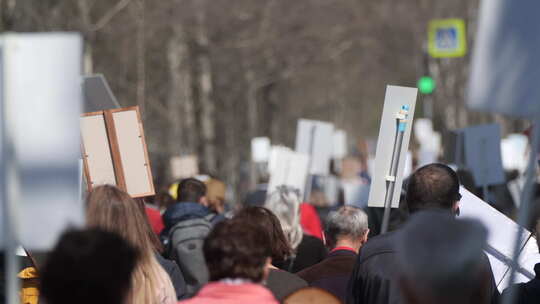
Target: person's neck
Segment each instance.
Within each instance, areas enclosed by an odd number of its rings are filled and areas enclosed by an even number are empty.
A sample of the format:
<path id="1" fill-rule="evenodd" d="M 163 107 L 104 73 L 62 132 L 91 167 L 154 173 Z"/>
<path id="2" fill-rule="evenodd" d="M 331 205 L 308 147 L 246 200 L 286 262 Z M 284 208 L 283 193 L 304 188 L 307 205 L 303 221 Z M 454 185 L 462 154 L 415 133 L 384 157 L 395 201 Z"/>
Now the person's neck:
<path id="1" fill-rule="evenodd" d="M 361 246 L 358 242 L 355 242 L 351 240 L 347 239 L 342 239 L 337 241 L 335 246 L 334 247 L 334 248 L 343 247 L 348 247 L 352 249 L 357 253 L 358 253 Z"/>

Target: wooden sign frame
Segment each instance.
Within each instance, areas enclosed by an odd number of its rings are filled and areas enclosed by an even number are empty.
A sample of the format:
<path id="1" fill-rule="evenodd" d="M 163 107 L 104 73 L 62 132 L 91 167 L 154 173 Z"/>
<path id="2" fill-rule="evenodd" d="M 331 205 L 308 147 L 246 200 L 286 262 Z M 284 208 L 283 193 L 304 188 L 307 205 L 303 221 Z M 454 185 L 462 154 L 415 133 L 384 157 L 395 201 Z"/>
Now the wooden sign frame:
<path id="1" fill-rule="evenodd" d="M 82 114 L 80 118 L 95 116 L 103 116 L 109 149 L 110 155 L 112 161 L 116 186 L 130 194 L 134 198 L 154 195 L 155 191 L 148 153 L 141 116 L 138 106 L 106 110 Z M 118 129 L 116 124 L 114 114 L 127 111 L 135 111 L 138 124 L 138 128 L 139 138 L 141 139 L 144 156 L 144 165 L 146 169 L 146 173 L 148 178 L 148 185 L 149 191 L 138 193 L 130 193 L 125 174 L 124 159 L 122 159 L 121 149 L 118 136 Z M 84 136 L 82 136 L 82 156 L 84 167 L 84 172 L 87 183 L 87 190 L 90 192 L 94 186 L 100 185 L 101 183 L 96 184 L 94 179 L 90 172 L 90 168 L 88 150 L 84 142 Z"/>

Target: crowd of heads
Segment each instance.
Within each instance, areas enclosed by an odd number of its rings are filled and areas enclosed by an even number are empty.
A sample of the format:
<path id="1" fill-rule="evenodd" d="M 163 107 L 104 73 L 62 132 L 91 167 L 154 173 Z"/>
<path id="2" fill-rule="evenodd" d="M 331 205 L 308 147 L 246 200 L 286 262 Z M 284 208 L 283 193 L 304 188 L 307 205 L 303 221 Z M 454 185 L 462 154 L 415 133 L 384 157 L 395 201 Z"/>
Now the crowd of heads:
<path id="1" fill-rule="evenodd" d="M 114 186 L 105 185 L 94 188 L 89 194 L 86 201 L 87 230 L 70 230 L 63 235 L 43 266 L 41 274 L 41 291 L 48 304 L 73 303 L 70 294 L 77 296 L 78 303 L 175 303 L 179 297 L 168 274 L 157 259 L 166 249 L 153 231 L 146 215 L 144 201 L 131 198 L 128 194 Z M 408 180 L 405 203 L 411 216 L 396 233 L 395 256 L 397 279 L 404 303 L 426 304 L 431 303 L 489 303 L 491 295 L 486 292 L 491 270 L 486 266 L 483 251 L 486 245 L 487 230 L 475 220 L 456 219 L 455 215 L 459 213 L 460 185 L 458 174 L 443 164 L 432 164 L 418 169 Z M 202 250 L 211 283 L 234 280 L 264 285 L 274 264 L 295 257 L 306 232 L 301 225 L 301 197 L 298 191 L 286 186 L 280 186 L 268 194 L 264 206 L 245 206 L 235 212 L 232 218 L 218 220 L 204 239 Z M 368 216 L 363 210 L 352 206 L 340 206 L 328 212 L 323 224 L 325 244 L 329 250 L 345 245 L 357 252 L 369 241 Z M 181 180 L 177 189 L 177 203 L 188 202 L 208 206 L 206 184 L 194 178 Z M 535 228 L 540 232 L 540 220 Z"/>

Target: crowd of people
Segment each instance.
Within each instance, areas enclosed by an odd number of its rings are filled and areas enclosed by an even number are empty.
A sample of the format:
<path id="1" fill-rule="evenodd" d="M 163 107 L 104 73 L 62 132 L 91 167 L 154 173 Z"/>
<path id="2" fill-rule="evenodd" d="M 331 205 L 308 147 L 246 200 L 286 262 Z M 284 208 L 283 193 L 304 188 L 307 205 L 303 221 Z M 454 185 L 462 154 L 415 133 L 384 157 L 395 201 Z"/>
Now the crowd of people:
<path id="1" fill-rule="evenodd" d="M 86 228 L 65 232 L 39 269 L 39 299 L 48 304 L 79 303 L 132 303 L 136 304 L 149 303 L 306 303 L 404 304 L 451 303 L 476 304 L 501 303 L 501 297 L 485 252 L 487 229 L 475 220 L 458 218 L 461 194 L 458 173 L 444 164 L 431 164 L 418 169 L 409 177 L 400 209 L 407 216 L 389 232 L 377 235 L 370 230 L 370 221 L 375 220 L 370 212 L 348 205 L 336 206 L 321 218 L 312 206 L 303 202 L 298 191 L 287 186 L 280 186 L 263 196 L 264 201 L 256 203 L 247 202 L 232 212 L 224 212 L 214 194 L 210 197 L 207 183 L 195 178 L 182 179 L 174 188 L 174 198 L 162 213 L 143 199 L 135 199 L 113 185 L 96 186 L 86 198 Z M 537 277 L 530 282 L 509 287 L 518 297 L 518 303 L 540 303 L 540 263 L 536 267 Z M 536 231 L 540 232 L 540 221 Z"/>

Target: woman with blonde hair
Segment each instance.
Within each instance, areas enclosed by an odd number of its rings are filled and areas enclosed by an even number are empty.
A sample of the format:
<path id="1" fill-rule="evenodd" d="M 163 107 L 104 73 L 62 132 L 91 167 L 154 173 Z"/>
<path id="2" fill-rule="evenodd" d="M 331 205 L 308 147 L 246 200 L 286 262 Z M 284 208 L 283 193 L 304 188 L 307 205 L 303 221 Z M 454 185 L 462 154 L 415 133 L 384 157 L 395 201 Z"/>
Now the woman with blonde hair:
<path id="1" fill-rule="evenodd" d="M 301 202 L 298 190 L 287 186 L 283 185 L 277 187 L 267 198 L 264 207 L 272 211 L 279 220 L 282 230 L 294 252 L 294 254 L 285 261 L 274 261 L 274 265 L 279 268 L 294 273 L 300 271 L 321 261 L 326 257 L 326 248 L 321 240 L 305 233 L 302 228 L 300 221 L 300 206 Z"/>
<path id="2" fill-rule="evenodd" d="M 127 303 L 134 304 L 171 304 L 177 301 L 175 291 L 168 275 L 158 262 L 155 256 L 154 246 L 148 232 L 150 228 L 148 222 L 135 201 L 126 193 L 114 186 L 106 185 L 97 187 L 90 193 L 87 199 L 86 213 L 87 225 L 91 227 L 95 227 L 116 233 L 126 240 L 139 251 L 140 258 L 133 273 Z"/>

